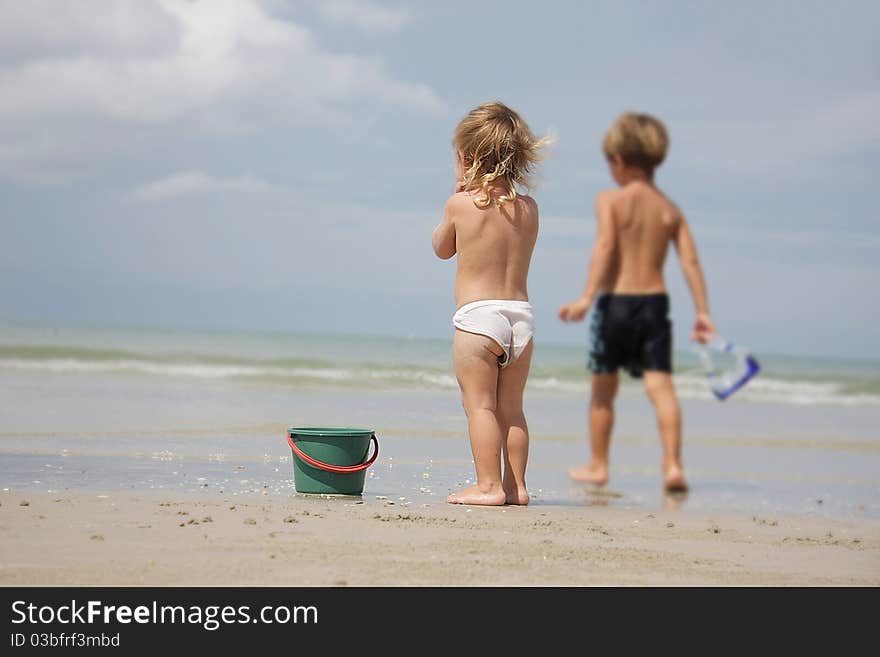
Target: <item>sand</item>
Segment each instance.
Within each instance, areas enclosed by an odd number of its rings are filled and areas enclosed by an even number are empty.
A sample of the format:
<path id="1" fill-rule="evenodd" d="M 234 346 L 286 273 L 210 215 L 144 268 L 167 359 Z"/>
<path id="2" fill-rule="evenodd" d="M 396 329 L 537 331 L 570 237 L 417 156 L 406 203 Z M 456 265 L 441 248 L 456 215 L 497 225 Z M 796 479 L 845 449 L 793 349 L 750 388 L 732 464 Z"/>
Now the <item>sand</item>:
<path id="1" fill-rule="evenodd" d="M 723 515 L 673 509 L 649 511 L 592 506 L 468 507 L 437 503 L 419 504 L 398 500 L 303 496 L 242 498 L 177 494 L 164 496 L 131 492 L 82 492 L 42 493 L 0 492 L 0 586 L 25 586 L 491 586 L 877 586 L 880 582 L 880 521 L 869 519 L 837 520 L 814 517 Z"/>

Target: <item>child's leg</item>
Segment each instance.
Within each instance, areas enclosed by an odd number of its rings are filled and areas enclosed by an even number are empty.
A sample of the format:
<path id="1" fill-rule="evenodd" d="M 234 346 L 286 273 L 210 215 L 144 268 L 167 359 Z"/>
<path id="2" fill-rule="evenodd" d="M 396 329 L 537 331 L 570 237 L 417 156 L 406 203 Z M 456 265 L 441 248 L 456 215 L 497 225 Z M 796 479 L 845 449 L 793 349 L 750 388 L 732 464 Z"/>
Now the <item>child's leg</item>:
<path id="1" fill-rule="evenodd" d="M 619 380 L 617 371 L 612 373 L 594 373 L 592 378 L 590 406 L 589 411 L 589 427 L 591 450 L 591 460 L 586 466 L 572 469 L 568 472 L 572 479 L 602 486 L 607 483 L 609 470 L 608 466 L 610 441 L 614 422 L 614 401 L 617 393 Z"/>
<path id="2" fill-rule="evenodd" d="M 681 438 L 682 426 L 681 413 L 672 378 L 669 373 L 660 371 L 644 371 L 645 389 L 655 409 L 663 447 L 663 463 L 664 487 L 669 492 L 682 492 L 687 490 L 681 459 Z"/>
<path id="3" fill-rule="evenodd" d="M 496 414 L 496 400 L 499 373 L 498 356 L 503 353 L 501 347 L 491 339 L 487 337 L 456 330 L 454 338 L 453 355 L 455 372 L 462 392 L 462 402 L 468 421 L 468 430 L 476 471 L 476 484 L 448 496 L 447 501 L 451 503 L 491 505 L 503 505 L 505 501 L 501 469 L 502 433 Z"/>
<path id="4" fill-rule="evenodd" d="M 526 505 L 530 501 L 526 486 L 525 477 L 529 451 L 529 435 L 523 407 L 524 390 L 528 376 L 534 343 L 530 341 L 517 360 L 501 371 L 498 384 L 498 402 L 497 415 L 501 427 L 504 462 L 503 486 L 508 504 Z"/>

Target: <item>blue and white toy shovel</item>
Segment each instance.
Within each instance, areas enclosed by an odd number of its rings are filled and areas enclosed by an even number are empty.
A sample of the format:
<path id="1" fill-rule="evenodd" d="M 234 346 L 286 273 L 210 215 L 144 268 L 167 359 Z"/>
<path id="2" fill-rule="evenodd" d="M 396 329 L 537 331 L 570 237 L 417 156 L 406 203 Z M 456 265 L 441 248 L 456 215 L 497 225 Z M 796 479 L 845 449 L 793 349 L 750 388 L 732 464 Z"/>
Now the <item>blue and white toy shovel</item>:
<path id="1" fill-rule="evenodd" d="M 706 343 L 698 346 L 697 350 L 708 379 L 710 389 L 719 400 L 724 401 L 745 384 L 760 371 L 760 365 L 747 349 L 737 346 L 721 337 L 716 335 Z M 716 361 L 721 359 L 729 360 L 733 357 L 733 364 L 725 368 L 721 367 Z"/>

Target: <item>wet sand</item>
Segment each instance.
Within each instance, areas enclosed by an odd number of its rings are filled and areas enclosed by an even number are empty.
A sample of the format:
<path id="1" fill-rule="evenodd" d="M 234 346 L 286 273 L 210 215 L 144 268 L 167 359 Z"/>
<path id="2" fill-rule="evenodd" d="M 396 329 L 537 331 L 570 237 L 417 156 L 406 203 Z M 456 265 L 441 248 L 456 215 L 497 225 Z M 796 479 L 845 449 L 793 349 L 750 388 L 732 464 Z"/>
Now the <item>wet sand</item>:
<path id="1" fill-rule="evenodd" d="M 581 506 L 467 507 L 435 502 L 424 504 L 373 498 L 304 496 L 235 498 L 230 496 L 119 492 L 47 492 L 0 491 L 0 586 L 25 586 L 445 586 L 880 586 L 880 521 L 773 515 L 765 516 Z"/>

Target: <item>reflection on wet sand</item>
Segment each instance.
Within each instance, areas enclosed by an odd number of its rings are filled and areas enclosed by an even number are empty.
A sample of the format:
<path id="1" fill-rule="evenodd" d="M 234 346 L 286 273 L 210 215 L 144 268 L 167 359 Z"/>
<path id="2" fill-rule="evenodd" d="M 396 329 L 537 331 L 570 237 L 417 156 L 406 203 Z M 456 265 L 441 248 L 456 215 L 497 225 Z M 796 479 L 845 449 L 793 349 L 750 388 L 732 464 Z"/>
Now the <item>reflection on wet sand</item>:
<path id="1" fill-rule="evenodd" d="M 675 511 L 681 509 L 688 497 L 689 492 L 685 490 L 686 491 L 665 492 L 663 496 L 663 510 L 670 511 Z"/>
<path id="2" fill-rule="evenodd" d="M 593 507 L 607 507 L 613 503 L 618 504 L 626 501 L 628 496 L 622 491 L 610 489 L 606 486 L 600 486 L 589 484 L 575 484 L 570 485 L 568 492 L 568 499 L 575 504 Z M 679 510 L 683 507 L 689 496 L 689 491 L 663 491 L 661 508 L 665 511 L 674 511 Z"/>
<path id="3" fill-rule="evenodd" d="M 569 499 L 587 506 L 603 507 L 608 506 L 611 500 L 619 500 L 625 497 L 624 493 L 610 489 L 605 485 L 599 485 L 584 483 L 572 485 L 569 490 Z"/>

